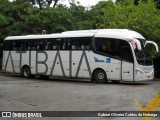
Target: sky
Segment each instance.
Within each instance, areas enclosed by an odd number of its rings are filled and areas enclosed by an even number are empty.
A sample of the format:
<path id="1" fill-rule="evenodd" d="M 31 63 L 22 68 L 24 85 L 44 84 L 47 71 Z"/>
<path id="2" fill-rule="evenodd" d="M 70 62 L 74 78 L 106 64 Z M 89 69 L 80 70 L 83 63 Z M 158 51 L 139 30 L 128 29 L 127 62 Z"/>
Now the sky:
<path id="1" fill-rule="evenodd" d="M 80 2 L 80 4 L 84 6 L 85 7 L 89 7 L 95 5 L 100 1 L 107 1 L 105 0 L 74 0 Z M 59 2 L 62 4 L 64 4 L 68 6 L 69 5 L 69 1 L 68 3 L 69 0 L 64 0 Z"/>
<path id="2" fill-rule="evenodd" d="M 108 1 L 106 0 L 75 0 L 75 2 L 78 1 L 82 6 L 86 7 L 90 7 L 97 4 L 99 1 Z M 67 6 L 69 6 L 69 1 L 73 1 L 71 0 L 61 0 L 57 3 L 63 4 Z M 10 0 L 8 1 L 12 1 L 14 0 Z M 114 1 L 115 0 L 113 0 L 113 1 Z"/>

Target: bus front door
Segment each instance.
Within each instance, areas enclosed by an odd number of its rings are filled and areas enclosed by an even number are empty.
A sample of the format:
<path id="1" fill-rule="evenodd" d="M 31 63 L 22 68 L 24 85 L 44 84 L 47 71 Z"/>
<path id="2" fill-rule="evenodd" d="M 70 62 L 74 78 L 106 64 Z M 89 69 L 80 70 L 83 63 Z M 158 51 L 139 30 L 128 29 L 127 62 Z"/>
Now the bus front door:
<path id="1" fill-rule="evenodd" d="M 121 59 L 122 57 L 121 62 L 121 68 L 122 66 L 121 71 L 121 75 L 122 81 L 133 81 L 134 78 L 133 77 L 134 67 L 133 60 L 134 62 L 132 52 L 130 47 L 128 46 L 123 47 L 125 46 L 123 46 L 121 50 Z"/>

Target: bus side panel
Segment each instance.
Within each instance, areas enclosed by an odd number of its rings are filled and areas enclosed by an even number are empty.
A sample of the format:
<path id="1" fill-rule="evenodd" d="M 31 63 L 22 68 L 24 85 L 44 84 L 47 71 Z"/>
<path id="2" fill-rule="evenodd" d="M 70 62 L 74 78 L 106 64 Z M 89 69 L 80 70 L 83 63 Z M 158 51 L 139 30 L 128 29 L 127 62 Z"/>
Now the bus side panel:
<path id="1" fill-rule="evenodd" d="M 106 59 L 109 59 L 107 62 L 109 66 L 109 79 L 114 80 L 120 80 L 121 78 L 121 61 L 116 59 L 110 58 L 109 57 Z"/>
<path id="2" fill-rule="evenodd" d="M 31 51 L 31 62 L 30 60 L 31 64 L 30 68 L 31 70 L 31 74 L 36 74 L 36 51 Z"/>
<path id="3" fill-rule="evenodd" d="M 62 56 L 60 52 L 58 51 L 51 51 L 53 52 L 48 52 L 48 56 L 49 62 L 50 67 L 49 67 L 51 71 L 50 72 L 51 76 L 63 76 L 64 74 L 63 69 L 65 68 L 63 67 L 64 65 L 62 62 Z"/>
<path id="4" fill-rule="evenodd" d="M 71 65 L 72 71 L 71 69 L 72 73 L 71 71 L 72 75 L 70 76 L 75 77 L 83 77 L 82 73 L 83 65 L 82 61 L 80 61 L 84 59 L 82 52 L 83 53 L 82 51 L 74 51 L 73 49 L 71 57 L 72 59 Z"/>
<path id="5" fill-rule="evenodd" d="M 109 73 L 108 75 L 109 69 L 109 64 L 106 63 L 106 57 L 101 55 L 96 54 L 92 52 L 88 52 L 90 53 L 87 53 L 87 55 L 89 62 L 91 70 L 91 74 L 93 74 L 93 71 L 98 68 L 103 69 L 105 72 L 107 76 L 107 79 L 109 79 Z M 85 72 L 87 74 L 83 74 L 85 75 L 85 78 L 88 74 L 89 73 Z"/>
<path id="6" fill-rule="evenodd" d="M 53 65 L 56 58 L 55 59 L 56 53 L 58 51 L 47 51 L 48 59 L 47 61 L 49 66 L 48 65 L 48 70 L 47 75 L 50 75 L 50 73 L 52 77 L 53 76 L 59 73 L 56 73 L 55 66 Z M 55 64 L 57 64 L 56 62 Z M 51 74 L 51 72 L 52 72 L 52 73 Z"/>
<path id="7" fill-rule="evenodd" d="M 4 63 L 4 70 L 8 72 L 17 73 L 19 73 L 19 68 L 20 70 L 19 66 L 19 62 L 20 64 L 19 59 L 20 57 L 18 53 L 18 55 L 14 53 L 16 52 L 14 51 L 10 52 L 12 51 L 5 51 L 5 56 L 4 60 L 5 58 L 3 65 Z"/>
<path id="8" fill-rule="evenodd" d="M 104 70 L 106 72 L 107 78 L 107 79 L 112 80 L 120 80 L 121 78 L 121 61 L 116 59 L 105 56 L 99 55 L 92 52 L 92 54 L 89 53 L 91 52 L 87 52 L 87 56 L 89 60 L 89 62 L 91 69 L 91 73 L 93 73 L 93 72 L 96 68 L 100 68 Z M 89 73 L 87 71 L 83 71 L 83 76 L 85 77 L 89 77 Z M 86 65 L 84 61 L 84 68 L 88 66 Z"/>
<path id="9" fill-rule="evenodd" d="M 12 69 L 14 69 L 12 65 L 11 58 L 7 58 L 9 57 L 8 54 L 9 56 L 9 51 L 4 51 L 3 54 L 3 70 L 9 72 L 14 72 L 14 70 Z"/>
<path id="10" fill-rule="evenodd" d="M 49 63 L 48 62 L 48 55 L 46 51 L 38 51 L 34 54 L 36 54 L 35 67 L 36 71 L 35 69 L 36 74 L 45 75 L 47 74 L 48 70 Z"/>
<path id="11" fill-rule="evenodd" d="M 24 65 L 30 66 L 29 65 L 29 56 L 30 52 L 29 51 L 26 51 L 22 52 L 21 58 L 22 56 L 21 60 L 22 58 L 21 63 L 21 70 Z"/>
<path id="12" fill-rule="evenodd" d="M 65 78 L 66 77 L 70 77 L 70 67 L 71 69 L 69 60 L 70 58 L 70 51 L 60 51 L 60 57 L 62 58 L 60 58 L 62 62 L 62 66 L 60 66 L 62 72 L 63 69 L 64 71 Z M 61 75 L 63 76 L 63 72 Z"/>
<path id="13" fill-rule="evenodd" d="M 11 59 L 8 60 L 12 62 L 13 60 L 13 64 L 15 65 L 13 65 L 15 72 L 16 73 L 20 73 L 20 54 L 17 54 L 16 51 L 12 51 L 10 52 L 11 54 L 10 59 L 12 57 L 12 61 Z"/>
<path id="14" fill-rule="evenodd" d="M 83 78 L 91 78 L 92 76 L 92 69 L 93 65 L 92 65 L 94 61 L 94 59 L 93 52 L 91 51 L 87 51 L 86 49 L 84 57 L 82 63 L 83 61 L 83 69 L 82 74 L 83 72 Z M 85 58 L 86 58 L 86 59 L 85 60 Z"/>

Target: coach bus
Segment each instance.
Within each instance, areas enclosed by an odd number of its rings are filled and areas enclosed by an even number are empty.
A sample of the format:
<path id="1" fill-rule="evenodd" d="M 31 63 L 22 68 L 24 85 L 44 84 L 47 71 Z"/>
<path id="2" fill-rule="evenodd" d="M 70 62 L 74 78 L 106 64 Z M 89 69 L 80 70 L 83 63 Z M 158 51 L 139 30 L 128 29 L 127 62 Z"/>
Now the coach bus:
<path id="1" fill-rule="evenodd" d="M 36 75 L 45 78 L 54 76 L 72 78 L 82 78 L 89 79 L 98 83 L 102 83 L 106 82 L 110 80 L 114 82 L 127 81 L 137 82 L 139 81 L 152 80 L 154 77 L 154 70 L 151 56 L 149 50 L 150 43 L 154 46 L 158 53 L 158 47 L 156 43 L 152 41 L 145 40 L 143 36 L 135 31 L 130 30 L 126 29 L 100 29 L 98 30 L 90 30 L 70 31 L 54 34 L 31 35 L 19 36 L 12 36 L 5 38 L 4 43 L 3 58 L 2 69 L 7 72 L 18 73 L 22 74 L 24 77 L 29 78 Z"/>

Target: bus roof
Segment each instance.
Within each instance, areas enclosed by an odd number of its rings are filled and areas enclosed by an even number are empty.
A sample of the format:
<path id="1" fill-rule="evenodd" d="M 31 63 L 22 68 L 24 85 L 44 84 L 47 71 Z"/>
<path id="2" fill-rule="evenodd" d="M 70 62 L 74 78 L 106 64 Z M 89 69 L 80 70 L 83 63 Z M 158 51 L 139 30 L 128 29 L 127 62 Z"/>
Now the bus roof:
<path id="1" fill-rule="evenodd" d="M 62 32 L 62 34 L 70 34 L 85 33 L 94 33 L 95 35 L 95 37 L 102 37 L 117 38 L 126 40 L 128 39 L 132 39 L 136 38 L 145 39 L 142 35 L 135 31 L 127 29 L 97 29 L 93 30 L 80 30 L 70 31 Z"/>
<path id="2" fill-rule="evenodd" d="M 48 34 L 36 35 L 32 35 L 18 36 L 14 36 L 6 37 L 5 40 L 15 40 L 30 39 L 37 39 L 52 38 L 64 38 L 68 37 L 66 38 L 75 37 L 93 37 L 94 34 L 92 33 L 84 33 L 70 34 L 64 34 L 59 33 L 55 34 Z"/>
<path id="3" fill-rule="evenodd" d="M 55 34 L 47 34 L 37 35 L 33 35 L 17 36 L 11 36 L 4 39 L 7 40 L 14 40 L 31 39 L 35 39 L 52 38 L 62 38 L 79 37 L 94 37 L 92 36 L 99 37 L 114 38 L 121 39 L 125 39 L 123 40 L 129 41 L 133 40 L 135 38 L 145 39 L 142 35 L 135 31 L 130 30 L 126 29 L 96 29 L 94 30 L 84 30 L 68 31 L 64 32 Z"/>
<path id="4" fill-rule="evenodd" d="M 128 31 L 128 29 L 94 29 L 92 30 L 82 30 L 68 31 L 62 32 L 63 34 L 68 33 L 72 34 L 73 33 L 91 33 L 104 32 L 104 31 L 107 32 L 121 32 Z"/>

